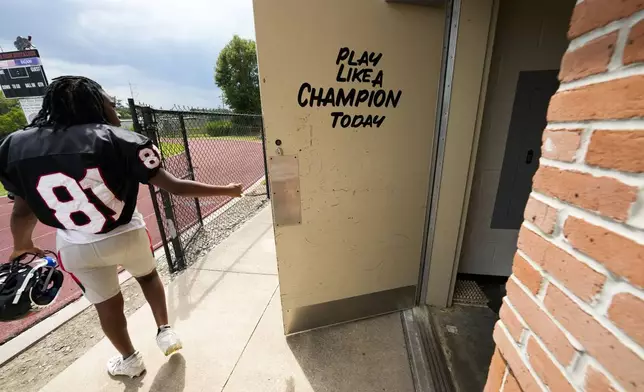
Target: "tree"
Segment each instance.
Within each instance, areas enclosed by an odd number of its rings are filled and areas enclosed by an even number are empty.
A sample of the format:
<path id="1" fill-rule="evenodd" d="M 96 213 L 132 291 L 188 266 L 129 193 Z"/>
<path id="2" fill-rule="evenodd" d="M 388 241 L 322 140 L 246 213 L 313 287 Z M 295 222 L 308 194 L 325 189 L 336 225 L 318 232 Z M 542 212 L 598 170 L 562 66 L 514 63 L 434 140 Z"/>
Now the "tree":
<path id="1" fill-rule="evenodd" d="M 129 106 L 128 106 L 124 104 L 122 99 L 117 99 L 119 98 L 115 97 L 114 98 L 116 105 L 115 109 L 120 116 L 121 119 L 131 119 L 132 117 L 131 115 Z"/>
<path id="2" fill-rule="evenodd" d="M 232 39 L 222 50 L 219 55 L 215 69 L 215 83 L 223 92 L 224 103 L 237 113 L 256 114 L 261 113 L 261 106 L 259 88 L 258 66 L 256 54 L 256 45 L 254 41 L 243 39 L 236 35 Z"/>
<path id="3" fill-rule="evenodd" d="M 14 99 L 6 99 L 2 93 L 0 93 L 0 139 L 7 135 L 25 127 L 27 122 L 18 101 Z"/>

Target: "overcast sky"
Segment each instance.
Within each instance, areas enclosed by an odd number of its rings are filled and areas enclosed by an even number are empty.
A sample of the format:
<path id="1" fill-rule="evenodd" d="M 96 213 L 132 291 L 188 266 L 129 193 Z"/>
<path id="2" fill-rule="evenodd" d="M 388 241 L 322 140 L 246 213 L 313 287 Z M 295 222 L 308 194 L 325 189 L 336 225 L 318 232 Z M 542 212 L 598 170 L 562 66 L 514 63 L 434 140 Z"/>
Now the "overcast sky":
<path id="1" fill-rule="evenodd" d="M 220 104 L 220 91 L 214 83 L 213 68 L 220 50 L 236 33 L 244 38 L 255 38 L 251 0 L 1 0 L 0 45 L 6 51 L 15 50 L 13 43 L 18 35 L 32 35 L 34 44 L 39 50 L 48 79 L 70 74 L 87 76 L 97 81 L 111 94 L 123 99 L 130 97 L 129 83 L 132 83 L 136 100 L 158 107 L 170 108 L 175 104 L 217 108 Z"/>

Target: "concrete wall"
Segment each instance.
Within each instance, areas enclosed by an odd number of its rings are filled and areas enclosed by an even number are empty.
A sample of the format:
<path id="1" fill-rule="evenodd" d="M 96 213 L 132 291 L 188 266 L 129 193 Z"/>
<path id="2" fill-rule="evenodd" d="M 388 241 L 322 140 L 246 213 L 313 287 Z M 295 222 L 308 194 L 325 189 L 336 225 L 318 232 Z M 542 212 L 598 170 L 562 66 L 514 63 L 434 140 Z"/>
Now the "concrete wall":
<path id="1" fill-rule="evenodd" d="M 642 208 L 644 184 L 644 49 L 644 3 L 637 1 L 584 0 L 576 5 L 569 32 L 571 42 L 561 64 L 561 86 L 550 102 L 547 127 L 539 169 L 534 178 L 531 198 L 519 236 L 512 276 L 507 285 L 507 292 L 494 333 L 497 350 L 492 361 L 485 391 L 644 391 L 644 212 Z"/>
<path id="2" fill-rule="evenodd" d="M 499 182 L 519 71 L 532 70 L 557 70 L 567 45 L 566 35 L 569 19 L 576 0 L 507 0 L 501 1 L 496 32 L 480 137 L 460 263 L 458 272 L 492 275 L 509 275 L 511 271 L 512 257 L 516 249 L 518 230 L 503 230 L 490 228 Z"/>
<path id="3" fill-rule="evenodd" d="M 431 151 L 443 40 L 444 9 L 389 3 L 381 0 L 323 1 L 282 0 L 266 1 L 256 0 L 254 4 L 262 98 L 269 159 L 276 156 L 276 140 L 281 140 L 283 154 L 299 162 L 299 177 L 301 223 L 289 226 L 276 225 L 276 240 L 283 311 L 286 317 L 301 307 L 403 287 L 414 287 L 418 282 L 423 231 L 430 172 Z M 347 93 L 352 89 L 383 90 L 401 94 L 397 105 L 376 107 L 377 98 L 371 107 L 364 103 L 356 107 L 311 104 L 311 88 L 342 89 Z M 344 78 L 349 66 L 347 58 L 338 59 L 341 48 L 356 50 L 355 61 L 366 51 L 373 60 L 358 69 L 372 68 L 371 82 L 338 82 L 339 68 L 344 64 Z M 343 128 L 340 118 L 335 125 L 332 112 L 343 112 L 353 116 L 378 116 L 377 121 L 384 119 L 380 126 Z M 273 207 L 276 218 L 281 208 L 289 208 L 273 198 Z M 383 71 L 382 87 L 372 81 Z M 277 174 L 268 172 L 273 185 Z"/>

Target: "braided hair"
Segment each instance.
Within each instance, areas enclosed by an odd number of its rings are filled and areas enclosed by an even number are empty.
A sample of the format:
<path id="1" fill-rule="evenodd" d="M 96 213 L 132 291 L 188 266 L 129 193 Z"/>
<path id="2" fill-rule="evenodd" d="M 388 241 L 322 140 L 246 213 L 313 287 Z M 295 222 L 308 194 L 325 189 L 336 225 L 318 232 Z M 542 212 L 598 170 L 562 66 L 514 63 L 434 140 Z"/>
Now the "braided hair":
<path id="1" fill-rule="evenodd" d="M 74 125 L 95 123 L 108 124 L 104 110 L 104 98 L 102 87 L 97 83 L 89 78 L 78 76 L 63 76 L 54 79 L 47 88 L 41 109 L 28 127 L 41 127 L 52 126 L 56 129 L 65 129 Z"/>

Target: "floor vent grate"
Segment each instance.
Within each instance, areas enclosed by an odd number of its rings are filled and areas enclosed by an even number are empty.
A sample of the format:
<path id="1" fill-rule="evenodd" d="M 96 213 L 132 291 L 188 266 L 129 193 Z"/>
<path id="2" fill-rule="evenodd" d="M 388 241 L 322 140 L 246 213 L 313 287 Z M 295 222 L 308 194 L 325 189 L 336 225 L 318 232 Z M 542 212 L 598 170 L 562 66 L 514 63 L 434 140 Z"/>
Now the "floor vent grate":
<path id="1" fill-rule="evenodd" d="M 462 280 L 460 279 L 456 282 L 453 299 L 453 303 L 463 305 L 485 307 L 488 305 L 488 299 L 477 283 L 471 280 Z"/>

